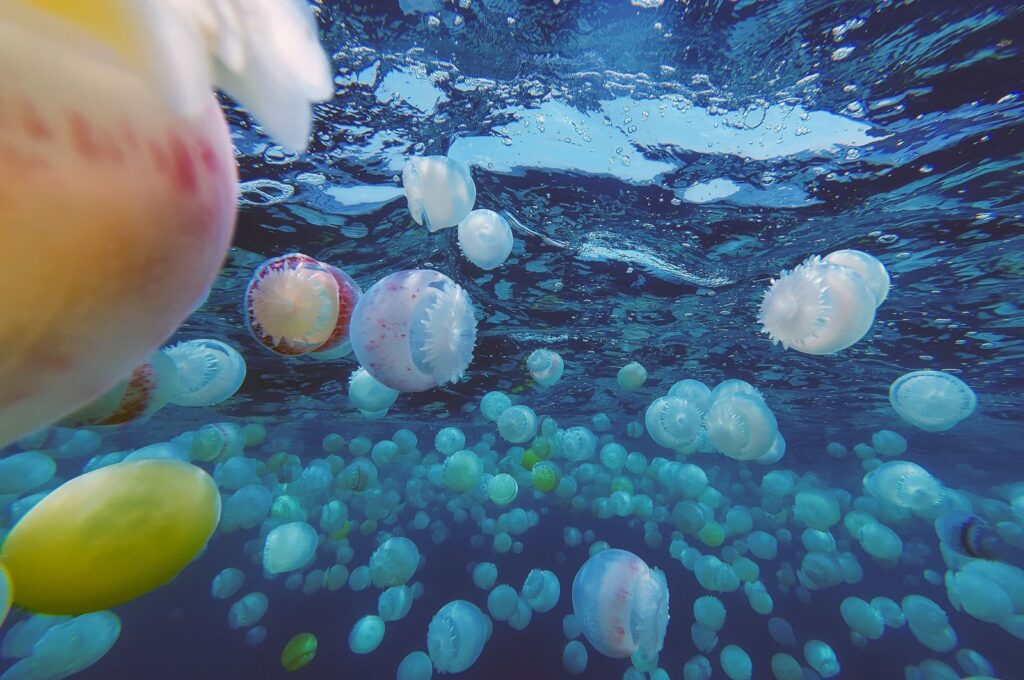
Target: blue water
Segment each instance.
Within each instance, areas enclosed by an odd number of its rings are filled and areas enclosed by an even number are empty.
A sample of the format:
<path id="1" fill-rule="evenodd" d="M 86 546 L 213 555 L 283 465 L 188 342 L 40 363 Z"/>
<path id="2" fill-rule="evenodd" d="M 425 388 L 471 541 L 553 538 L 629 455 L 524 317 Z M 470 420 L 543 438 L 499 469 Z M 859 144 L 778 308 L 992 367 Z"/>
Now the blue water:
<path id="1" fill-rule="evenodd" d="M 249 367 L 240 393 L 208 410 L 167 406 L 148 421 L 103 433 L 102 453 L 136 448 L 212 422 L 261 423 L 269 438 L 245 454 L 258 459 L 286 449 L 308 462 L 324 455 L 319 442 L 330 432 L 379 440 L 411 428 L 425 454 L 442 426 L 461 426 L 472 443 L 496 429 L 476 411 L 483 394 L 499 389 L 563 426 L 586 425 L 599 411 L 610 415 L 614 438 L 651 459 L 671 453 L 624 430 L 678 379 L 744 379 L 763 391 L 789 446 L 776 468 L 817 475 L 822 485 L 860 495 L 864 470 L 858 457 L 831 458 L 824 449 L 833 440 L 851 448 L 881 429 L 896 429 L 910 442 L 905 458 L 925 467 L 945 484 L 992 500 L 992 516 L 1009 515 L 999 485 L 1023 481 L 1024 423 L 1019 398 L 1024 382 L 1024 100 L 1020 95 L 1024 7 L 1010 2 L 691 0 L 642 9 L 625 0 L 382 0 L 317 3 L 319 26 L 335 72 L 337 96 L 315 109 L 313 142 L 300 157 L 270 143 L 246 114 L 224 97 L 244 189 L 234 246 L 209 298 L 171 340 L 216 336 L 240 349 Z M 124 631 L 112 652 L 78 678 L 284 678 L 277 657 L 290 636 L 307 630 L 319 638 L 318 654 L 297 678 L 391 678 L 405 654 L 426 648 L 426 624 L 443 603 L 463 597 L 485 608 L 486 594 L 473 585 L 468 565 L 493 560 L 501 582 L 519 588 L 531 568 L 551 569 L 562 583 L 560 604 L 519 632 L 500 622 L 466 678 L 564 678 L 562 617 L 572 612 L 570 585 L 588 550 L 562 541 L 563 527 L 576 526 L 665 570 L 671 595 L 670 621 L 660 665 L 674 679 L 698 652 L 690 638 L 693 599 L 705 594 L 692 573 L 668 554 L 674 523 L 660 523 L 661 545 L 648 546 L 641 519 L 601 519 L 521 488 L 515 506 L 540 512 L 540 524 L 521 536 L 522 554 L 495 554 L 472 520 L 457 523 L 440 502 L 428 511 L 451 532 L 436 546 L 429 530 L 408 529 L 417 508 L 403 507 L 387 530 L 413 537 L 425 558 L 414 578 L 425 587 L 407 618 L 389 625 L 382 646 L 366 657 L 348 651 L 348 633 L 359 617 L 376 612 L 377 590 L 303 593 L 264 578 L 250 557 L 261 536 L 259 528 L 215 535 L 205 553 L 170 585 L 117 609 Z M 384 421 L 366 421 L 347 403 L 346 387 L 355 359 L 326 363 L 280 357 L 262 349 L 244 329 L 241 301 L 248 278 L 262 260 L 296 250 L 342 268 L 364 287 L 399 269 L 436 268 L 466 288 L 477 310 L 479 341 L 464 382 L 399 398 Z M 800 566 L 800 531 L 759 569 L 779 615 L 794 625 L 798 647 L 782 648 L 741 591 L 719 594 L 729 617 L 709 660 L 720 678 L 719 652 L 727 644 L 741 645 L 753 659 L 753 678 L 769 678 L 771 654 L 785 650 L 803 664 L 803 642 L 819 638 L 834 647 L 845 678 L 900 678 L 906 666 L 937 658 L 959 672 L 954 654 L 925 649 L 904 626 L 858 649 L 838 608 L 844 597 L 927 595 L 947 611 L 960 643 L 988 657 L 1000 679 L 1020 678 L 1020 639 L 952 608 L 944 587 L 926 582 L 923 570 L 946 573 L 930 524 L 919 519 L 894 525 L 907 549 L 894 569 L 879 568 L 839 524 L 833 531 L 864 567 L 862 582 L 814 591 L 809 605 L 776 584 L 782 562 Z M 837 355 L 810 356 L 770 344 L 755 321 L 762 292 L 781 270 L 842 247 L 863 250 L 882 260 L 892 276 L 892 290 L 867 337 Z M 500 211 L 513 219 L 516 245 L 504 266 L 485 274 L 461 257 L 454 229 L 432 234 L 412 222 L 401 188 L 401 169 L 410 156 L 444 154 L 471 164 L 478 206 Z M 951 371 L 978 393 L 977 412 L 947 433 L 926 433 L 899 419 L 887 400 L 891 382 L 918 368 Z M 227 623 L 228 602 L 210 598 L 212 576 L 229 565 L 247 572 L 242 593 L 261 589 L 269 598 L 266 641 L 252 648 Z M 756 508 L 762 467 L 700 454 L 690 460 L 702 466 L 729 504 Z M 567 367 L 561 383 L 543 390 L 527 379 L 524 358 L 541 346 L 559 351 Z M 651 376 L 642 390 L 626 394 L 616 387 L 616 371 L 630 361 L 642 362 Z M 587 678 L 620 678 L 630 664 L 590 650 Z M 377 541 L 353 531 L 351 568 L 366 563 Z M 403 490 L 406 473 L 381 471 L 381 484 Z M 83 461 L 63 461 L 61 475 L 76 475 Z M 334 556 L 323 553 L 308 569 L 330 567 Z M 1007 561 L 1021 567 L 1020 550 L 1010 548 Z"/>

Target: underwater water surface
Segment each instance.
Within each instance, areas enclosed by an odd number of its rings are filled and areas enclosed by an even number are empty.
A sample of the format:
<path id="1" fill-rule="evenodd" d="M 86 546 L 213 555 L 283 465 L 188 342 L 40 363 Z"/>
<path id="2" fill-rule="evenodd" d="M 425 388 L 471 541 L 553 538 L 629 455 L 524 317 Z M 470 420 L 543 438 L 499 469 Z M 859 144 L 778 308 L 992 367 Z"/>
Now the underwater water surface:
<path id="1" fill-rule="evenodd" d="M 622 601 L 628 635 L 657 637 L 655 658 L 610 658 L 584 635 L 587 678 L 1024 678 L 1019 655 L 1024 632 L 1024 363 L 1024 56 L 1024 6 L 1014 2 L 855 0 L 384 0 L 312 2 L 336 92 L 315 107 L 309 149 L 297 154 L 275 144 L 239 104 L 221 94 L 241 181 L 237 225 L 228 257 L 207 298 L 167 342 L 220 339 L 244 358 L 246 377 L 232 397 L 213 406 L 167 405 L 143 420 L 92 429 L 80 453 L 52 454 L 36 435 L 0 451 L 4 458 L 35 449 L 56 457 L 56 475 L 23 490 L 0 470 L 0 531 L 8 532 L 41 492 L 153 443 L 188 446 L 214 423 L 238 439 L 232 455 L 193 459 L 217 481 L 223 504 L 220 525 L 203 551 L 168 584 L 114 608 L 122 629 L 112 649 L 74 678 L 286 678 L 281 649 L 299 632 L 316 636 L 316 654 L 295 678 L 419 678 L 395 674 L 406 654 L 428 650 L 430 620 L 451 600 L 467 600 L 492 618 L 491 632 L 465 678 L 567 678 L 565 617 L 574 614 L 573 580 L 603 546 L 629 551 L 663 573 L 668 595 L 668 626 L 658 634 L 657 588 L 600 590 L 595 602 Z M 433 270 L 459 286 L 472 304 L 475 338 L 457 313 L 435 324 L 473 352 L 464 376 L 431 389 L 400 393 L 384 414 L 368 417 L 351 403 L 348 381 L 360 365 L 354 354 L 326 360 L 274 353 L 250 331 L 249 282 L 265 260 L 297 252 L 345 272 L 362 291 L 402 270 Z M 817 355 L 771 342 L 765 295 L 809 258 L 843 250 L 866 252 L 885 267 L 892 284 L 883 298 L 844 299 L 842 281 L 869 289 L 850 267 L 816 264 L 838 276 L 811 296 L 822 318 L 858 305 L 875 319 L 840 350 Z M 505 262 L 486 270 L 465 257 L 456 227 L 431 231 L 412 216 L 402 174 L 411 158 L 443 155 L 468 167 L 478 207 L 495 211 L 509 223 L 514 242 Z M 649 408 L 687 378 L 713 388 L 730 379 L 749 411 L 725 414 L 713 439 L 714 406 L 692 397 L 694 436 L 663 446 Z M 912 371 L 938 371 L 969 385 L 977 404 L 941 427 L 918 427 L 959 400 L 928 384 L 918 425 L 889 400 L 892 383 Z M 386 623 L 382 641 L 369 654 L 354 653 L 350 633 L 388 587 L 407 582 L 417 594 L 407 615 Z M 379 545 L 396 536 L 415 542 L 419 566 L 402 582 L 354 589 Z M 317 536 L 313 555 L 268 574 L 267 535 L 290 522 L 307 522 Z M 518 619 L 501 620 L 472 572 L 484 561 L 497 565 L 496 584 L 515 588 Z M 483 398 L 495 391 L 538 416 L 519 437 L 484 414 Z M 726 455 L 728 437 L 752 438 L 769 419 L 785 439 L 782 459 L 757 462 L 769 449 Z M 15 606 L 0 631 L 2 679 L 65 676 L 21 674 L 12 633 L 33 615 Z M 550 570 L 561 588 L 554 608 L 531 610 L 521 590 L 532 569 Z M 268 506 L 247 527 L 226 519 L 232 496 L 248 486 L 264 487 Z M 565 372 L 551 384 L 532 375 L 526 359 L 541 348 L 559 353 Z M 231 605 L 253 591 L 266 595 L 265 615 L 229 626 Z M 696 619 L 694 602 L 716 596 L 727 612 L 719 631 Z M 211 596 L 212 581 L 227 567 L 242 571 L 244 583 L 223 600 Z M 514 478 L 519 492 L 509 504 L 495 504 L 489 480 L 500 473 Z M 635 361 L 647 374 L 636 389 L 620 370 Z M 558 475 L 549 489 L 534 471 L 546 458 Z M 925 596 L 945 614 L 916 610 L 914 596 Z M 791 655 L 798 667 L 772 671 L 778 653 Z M 297 537 L 274 560 L 304 551 Z M 839 668 L 812 645 L 828 644 Z M 470 638 L 468 630 L 450 633 L 452 645 Z M 893 614 L 877 598 L 889 598 L 903 609 Z M 437 367 L 428 352 L 417 369 Z M 682 431 L 685 416 L 664 418 Z"/>

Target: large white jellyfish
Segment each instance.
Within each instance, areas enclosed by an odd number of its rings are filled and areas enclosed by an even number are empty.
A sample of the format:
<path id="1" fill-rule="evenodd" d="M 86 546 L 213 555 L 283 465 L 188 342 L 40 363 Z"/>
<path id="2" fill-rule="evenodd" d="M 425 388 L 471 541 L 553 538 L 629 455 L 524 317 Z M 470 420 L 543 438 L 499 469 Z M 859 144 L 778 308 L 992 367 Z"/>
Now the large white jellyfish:
<path id="1" fill-rule="evenodd" d="M 507 220 L 496 212 L 484 208 L 473 211 L 458 224 L 458 242 L 463 253 L 469 261 L 484 270 L 491 270 L 503 264 L 509 256 L 513 246 L 513 235 Z"/>
<path id="2" fill-rule="evenodd" d="M 772 412 L 761 400 L 746 394 L 731 394 L 716 400 L 709 409 L 705 422 L 705 429 L 712 444 L 722 453 L 728 457 L 738 460 L 754 460 L 768 453 L 774 445 L 778 431 L 776 418 Z"/>
<path id="3" fill-rule="evenodd" d="M 887 297 L 890 286 L 890 276 L 884 265 L 875 257 L 862 251 L 850 249 L 844 249 L 827 254 L 823 259 L 826 263 L 850 268 L 859 274 L 865 281 L 875 297 L 875 307 L 880 306 Z"/>
<path id="4" fill-rule="evenodd" d="M 430 658 L 437 670 L 442 673 L 457 673 L 467 670 L 478 658 L 492 631 L 492 622 L 476 605 L 464 600 L 455 600 L 443 606 L 433 617 L 428 627 L 427 638 L 427 646 Z"/>
<path id="5" fill-rule="evenodd" d="M 907 461 L 896 460 L 885 463 L 866 474 L 863 479 L 863 485 L 866 492 L 877 499 L 889 502 L 899 507 L 919 512 L 929 510 L 938 504 L 942 495 L 942 485 L 926 470 L 917 464 Z"/>
<path id="6" fill-rule="evenodd" d="M 177 379 L 168 399 L 170 403 L 182 406 L 209 406 L 219 404 L 234 395 L 240 387 L 246 376 L 246 365 L 244 359 L 234 348 L 219 340 L 213 339 L 197 339 L 178 343 L 162 350 L 174 363 Z"/>
<path id="7" fill-rule="evenodd" d="M 948 430 L 973 413 L 977 401 L 975 393 L 968 385 L 954 375 L 938 371 L 925 370 L 906 373 L 891 384 L 889 394 L 890 402 L 895 411 L 906 421 L 921 429 L 931 432 L 936 432 Z"/>
<path id="8" fill-rule="evenodd" d="M 424 225 L 432 232 L 455 226 L 468 216 L 475 202 L 476 188 L 467 166 L 460 162 L 443 156 L 412 157 L 403 168 L 402 180 L 410 212 L 417 224 Z"/>
<path id="9" fill-rule="evenodd" d="M 661 446 L 672 449 L 685 449 L 694 446 L 701 432 L 702 412 L 696 404 L 680 397 L 666 396 L 654 400 L 648 408 L 645 417 L 646 428 L 652 439 Z"/>
<path id="10" fill-rule="evenodd" d="M 651 568 L 632 552 L 616 549 L 607 549 L 599 552 L 586 561 L 575 576 L 572 589 L 573 611 L 587 640 L 602 654 L 615 658 L 625 658 L 637 653 L 645 660 L 653 660 L 662 648 L 669 617 L 669 594 L 665 577 L 660 570 Z"/>
<path id="11" fill-rule="evenodd" d="M 376 283 L 360 298 L 352 314 L 351 341 L 357 360 L 376 380 L 393 389 L 404 392 L 417 392 L 460 379 L 472 360 L 476 337 L 476 322 L 472 303 L 464 290 L 445 275 L 429 270 L 408 270 L 389 275 Z"/>
<path id="12" fill-rule="evenodd" d="M 792 270 L 784 270 L 765 292 L 761 303 L 758 319 L 771 341 L 807 354 L 822 355 L 840 351 L 856 343 L 868 332 L 874 321 L 875 309 L 888 290 L 888 275 L 883 286 L 875 265 L 859 256 L 878 262 L 863 252 L 856 256 L 842 254 L 859 251 L 839 251 L 824 258 L 812 257 Z M 861 270 L 868 274 L 869 280 L 861 275 Z M 858 267 L 845 266 L 847 262 Z M 885 268 L 877 262 L 883 273 Z"/>

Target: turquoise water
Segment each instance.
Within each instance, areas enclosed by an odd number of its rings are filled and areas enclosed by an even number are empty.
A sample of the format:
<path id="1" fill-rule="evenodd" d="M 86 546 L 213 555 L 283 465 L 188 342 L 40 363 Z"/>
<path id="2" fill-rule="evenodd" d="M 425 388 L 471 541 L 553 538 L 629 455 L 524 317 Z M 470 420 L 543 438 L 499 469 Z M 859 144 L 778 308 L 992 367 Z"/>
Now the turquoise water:
<path id="1" fill-rule="evenodd" d="M 1022 423 L 1022 193 L 1021 7 L 1011 3 L 550 0 L 316 2 L 317 21 L 337 89 L 333 100 L 315 106 L 310 148 L 296 155 L 274 144 L 240 106 L 223 96 L 242 187 L 233 246 L 208 298 L 167 342 L 219 338 L 241 353 L 248 370 L 238 393 L 212 407 L 165 406 L 144 421 L 94 429 L 83 448 L 57 460 L 57 476 L 19 495 L 30 496 L 148 444 L 172 442 L 187 459 L 190 433 L 217 422 L 249 427 L 244 453 L 196 463 L 214 475 L 225 503 L 244 485 L 299 499 L 290 515 L 281 500 L 246 529 L 223 522 L 204 551 L 168 585 L 114 609 L 122 624 L 119 640 L 82 678 L 281 678 L 280 651 L 294 634 L 310 631 L 320 643 L 305 677 L 391 678 L 411 651 L 427 652 L 430 620 L 449 600 L 466 599 L 488 614 L 488 591 L 473 584 L 473 566 L 495 563 L 498 582 L 520 590 L 531 568 L 550 570 L 561 584 L 556 607 L 511 624 L 498 618 L 467 678 L 571 677 L 563 663 L 574 576 L 601 544 L 630 551 L 666 576 L 670 617 L 658 660 L 608 658 L 585 635 L 586 678 L 700 678 L 701 655 L 717 677 L 745 677 L 720 655 L 732 644 L 748 654 L 754 678 L 771 678 L 773 655 L 791 654 L 804 677 L 1015 678 L 1024 622 Z M 366 292 L 383 277 L 409 268 L 440 271 L 469 295 L 477 324 L 472 359 L 460 381 L 399 396 L 383 418 L 367 419 L 351 404 L 347 382 L 359 364 L 353 355 L 325 362 L 271 353 L 249 333 L 243 301 L 251 277 L 263 261 L 296 251 L 343 270 Z M 783 271 L 844 248 L 867 252 L 886 268 L 892 285 L 864 336 L 838 351 L 816 356 L 773 344 L 762 330 L 762 296 Z M 734 378 L 756 387 L 785 440 L 785 457 L 766 464 L 723 455 L 724 440 L 669 448 L 652 439 L 644 414 L 684 378 L 714 386 Z M 483 271 L 462 255 L 455 228 L 432 233 L 413 220 L 403 188 L 402 172 L 411 157 L 446 156 L 468 166 L 476 191 L 475 207 L 497 211 L 509 224 L 515 243 L 502 266 Z M 379 587 L 353 588 L 378 545 L 394 535 L 412 539 L 420 554 L 410 614 L 388 623 L 381 645 L 365 656 L 350 651 L 349 633 L 360 618 L 378 613 Z M 895 411 L 888 392 L 900 375 L 930 369 L 957 377 L 977 395 L 974 411 L 944 432 L 926 431 Z M 508 506 L 489 500 L 486 476 L 466 490 L 452 487 L 434 437 L 445 427 L 460 428 L 484 475 L 511 474 L 519 493 Z M 286 574 L 264 574 L 267 533 L 287 520 L 306 521 L 319 533 L 316 554 Z M 865 637 L 883 606 L 844 617 L 842 609 L 883 596 L 913 611 L 913 595 L 928 597 L 949 619 L 895 626 L 886 621 L 877 640 Z M 524 439 L 510 442 L 482 412 L 481 399 L 496 390 L 541 418 Z M 524 452 L 538 435 L 550 438 L 561 484 L 552 493 L 537 492 Z M 955 510 L 972 514 L 999 539 L 996 553 L 983 554 L 972 532 L 939 539 L 933 523 Z M 728 615 L 712 647 L 707 626 L 695 630 L 694 600 L 709 594 L 721 600 Z M 525 360 L 537 348 L 559 352 L 565 375 L 548 387 L 531 377 Z M 254 626 L 229 627 L 229 607 L 251 591 L 267 595 L 267 612 Z M 892 460 L 910 461 L 926 471 L 879 492 L 864 476 Z M 229 566 L 245 573 L 243 586 L 224 600 L 211 597 L 211 581 Z M 31 615 L 15 608 L 0 632 L 3 669 L 18 661 L 7 640 Z M 842 670 L 813 669 L 804 646 L 814 639 L 830 645 Z M 596 447 L 576 460 L 562 433 L 573 426 L 592 429 Z M 320 517 L 332 500 L 344 505 L 351 533 L 339 539 Z M 374 461 L 377 479 L 358 491 L 344 477 L 357 459 Z M 618 372 L 634 361 L 648 374 L 639 389 L 624 389 Z M 5 530 L 25 511 L 13 495 L 0 497 Z M 361 442 L 410 441 L 399 429 L 413 432 L 415 444 L 368 453 Z M 724 586 L 697 574 L 714 561 L 725 562 Z M 756 554 L 752 531 L 770 535 L 778 553 Z M 3 451 L 56 454 L 33 438 Z M 888 446 L 879 431 L 896 431 L 907 444 Z M 945 403 L 929 402 L 924 415 L 935 416 Z"/>

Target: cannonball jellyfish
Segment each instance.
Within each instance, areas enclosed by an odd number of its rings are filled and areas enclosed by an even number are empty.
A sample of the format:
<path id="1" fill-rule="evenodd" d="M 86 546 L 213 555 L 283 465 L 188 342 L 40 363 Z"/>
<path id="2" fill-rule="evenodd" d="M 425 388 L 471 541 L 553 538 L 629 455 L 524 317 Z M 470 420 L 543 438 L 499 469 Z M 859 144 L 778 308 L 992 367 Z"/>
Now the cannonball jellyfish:
<path id="1" fill-rule="evenodd" d="M 648 408 L 645 415 L 646 428 L 652 439 L 661 446 L 677 450 L 689 447 L 695 443 L 701 431 L 702 413 L 697 405 L 680 397 L 666 396 L 654 400 Z"/>
<path id="2" fill-rule="evenodd" d="M 850 249 L 845 249 L 830 253 L 821 259 L 826 263 L 850 268 L 862 277 L 874 295 L 876 308 L 887 298 L 890 286 L 890 276 L 884 265 L 876 257 L 861 251 Z"/>
<path id="3" fill-rule="evenodd" d="M 299 633 L 290 639 L 283 649 L 280 658 L 282 666 L 288 671 L 295 671 L 304 667 L 310 663 L 316 654 L 318 644 L 315 636 L 310 633 Z"/>
<path id="4" fill-rule="evenodd" d="M 377 615 L 367 615 L 358 620 L 351 630 L 349 637 L 349 644 L 351 651 L 357 654 L 368 654 L 372 652 L 380 645 L 385 633 L 385 622 Z"/>
<path id="5" fill-rule="evenodd" d="M 149 459 L 103 467 L 70 480 L 46 496 L 15 524 L 0 547 L 0 560 L 7 568 L 16 584 L 15 603 L 25 609 L 53 614 L 74 614 L 101 610 L 129 601 L 173 579 L 207 543 L 220 518 L 221 500 L 215 483 L 206 472 L 190 464 L 168 459 Z"/>
<path id="6" fill-rule="evenodd" d="M 513 247 L 513 235 L 507 220 L 496 212 L 485 209 L 472 210 L 458 225 L 458 242 L 463 253 L 469 261 L 484 270 L 491 270 L 503 264 L 508 257 Z"/>
<path id="7" fill-rule="evenodd" d="M 626 391 L 634 391 L 640 389 L 645 383 L 648 376 L 646 369 L 640 364 L 636 362 L 631 362 L 619 370 L 617 377 L 617 383 L 620 388 Z"/>
<path id="8" fill-rule="evenodd" d="M 392 389 L 404 392 L 418 392 L 461 379 L 472 360 L 476 337 L 476 323 L 473 306 L 466 292 L 445 275 L 429 270 L 408 270 L 389 275 L 376 283 L 359 300 L 352 315 L 351 341 L 357 360 L 377 380 Z"/>
<path id="9" fill-rule="evenodd" d="M 705 421 L 705 429 L 712 444 L 722 453 L 728 457 L 738 460 L 755 460 L 768 452 L 774 444 L 777 433 L 777 421 L 771 410 L 760 400 L 746 394 L 733 394 L 716 399 L 710 408 Z"/>
<path id="10" fill-rule="evenodd" d="M 304 521 L 287 523 L 276 527 L 267 534 L 263 550 L 263 567 L 269 574 L 278 574 L 302 568 L 312 560 L 319 542 L 319 538 L 315 529 Z"/>
<path id="11" fill-rule="evenodd" d="M 467 670 L 475 663 L 492 631 L 492 622 L 476 605 L 464 600 L 455 600 L 443 606 L 432 618 L 427 630 L 427 646 L 430 658 L 435 668 L 442 673 L 457 673 Z"/>
<path id="12" fill-rule="evenodd" d="M 415 543 L 406 537 L 391 537 L 378 546 L 371 556 L 369 564 L 371 579 L 375 586 L 382 588 L 403 585 L 409 581 L 419 564 L 420 558 L 419 551 Z"/>
<path id="13" fill-rule="evenodd" d="M 476 188 L 468 167 L 461 162 L 444 156 L 412 157 L 404 167 L 402 177 L 403 186 L 411 215 L 416 223 L 427 227 L 430 232 L 452 227 L 460 223 L 470 215 L 476 198 Z"/>
<path id="14" fill-rule="evenodd" d="M 532 378 L 539 384 L 543 386 L 551 386 L 560 380 L 564 371 L 564 363 L 560 355 L 553 351 L 545 349 L 539 349 L 532 352 L 527 359 L 527 368 Z"/>
<path id="15" fill-rule="evenodd" d="M 499 434 L 507 441 L 511 443 L 523 443 L 530 440 L 536 435 L 537 427 L 537 417 L 535 412 L 527 406 L 523 405 L 509 407 L 502 413 L 497 422 Z"/>
<path id="16" fill-rule="evenodd" d="M 191 407 L 216 405 L 228 399 L 238 391 L 246 376 L 246 365 L 244 359 L 234 348 L 217 339 L 195 339 L 181 342 L 163 349 L 163 353 L 174 363 L 176 378 L 175 387 L 167 397 L 172 404 Z"/>
<path id="17" fill-rule="evenodd" d="M 399 392 L 388 387 L 379 382 L 368 372 L 363 368 L 359 368 L 350 376 L 348 392 L 349 399 L 354 407 L 363 411 L 375 412 L 389 409 L 397 399 Z"/>
<path id="18" fill-rule="evenodd" d="M 644 659 L 654 659 L 662 648 L 669 617 L 669 594 L 665 578 L 660 570 L 651 568 L 632 552 L 616 549 L 605 549 L 590 557 L 582 566 L 574 578 L 572 590 L 573 611 L 587 640 L 602 654 L 615 658 L 625 658 L 637 653 Z"/>
<path id="19" fill-rule="evenodd" d="M 848 267 L 825 263 L 819 258 L 813 257 L 791 270 L 784 270 L 777 279 L 773 279 L 763 296 L 758 316 L 762 332 L 767 334 L 772 342 L 807 354 L 822 355 L 837 352 L 854 344 L 867 334 L 875 319 L 876 297 L 868 283 L 857 271 Z"/>
<path id="20" fill-rule="evenodd" d="M 950 429 L 974 412 L 977 401 L 975 393 L 968 385 L 954 375 L 940 371 L 922 370 L 905 374 L 892 383 L 889 393 L 890 402 L 895 411 L 906 421 L 923 430 L 931 432 L 938 432 Z"/>

